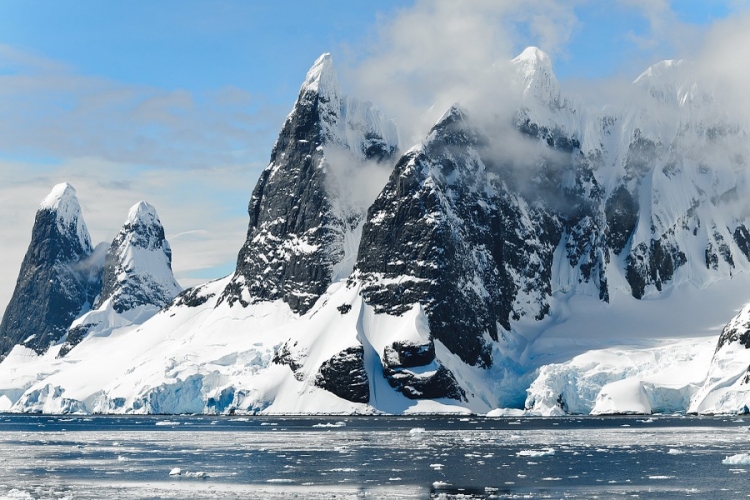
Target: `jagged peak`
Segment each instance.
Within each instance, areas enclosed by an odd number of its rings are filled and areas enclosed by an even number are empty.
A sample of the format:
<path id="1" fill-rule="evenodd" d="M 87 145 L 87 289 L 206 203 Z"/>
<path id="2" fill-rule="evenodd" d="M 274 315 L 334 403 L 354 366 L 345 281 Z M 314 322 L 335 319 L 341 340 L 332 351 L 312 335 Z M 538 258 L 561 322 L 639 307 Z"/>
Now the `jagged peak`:
<path id="1" fill-rule="evenodd" d="M 324 53 L 317 59 L 308 72 L 300 91 L 301 93 L 310 92 L 314 92 L 324 97 L 339 96 L 340 92 L 338 77 L 334 66 L 332 57 L 330 53 Z"/>
<path id="2" fill-rule="evenodd" d="M 448 123 L 464 119 L 466 116 L 466 112 L 462 106 L 458 103 L 454 103 L 446 111 L 435 123 L 433 129 L 440 126 L 442 124 Z"/>
<path id="3" fill-rule="evenodd" d="M 132 224 L 140 221 L 146 224 L 152 224 L 161 225 L 161 223 L 156 210 L 152 205 L 145 201 L 141 201 L 130 208 L 126 224 Z"/>
<path id="4" fill-rule="evenodd" d="M 76 194 L 75 188 L 70 184 L 66 182 L 55 185 L 49 194 L 44 198 L 39 207 L 40 210 L 55 210 L 62 214 L 71 213 L 76 213 L 80 211 L 80 206 Z"/>
<path id="5" fill-rule="evenodd" d="M 561 106 L 560 88 L 552 68 L 552 61 L 548 54 L 536 47 L 528 47 L 518 56 L 511 61 L 512 66 L 516 69 L 518 82 L 521 87 L 521 91 L 524 96 L 532 96 L 548 106 L 557 107 Z"/>
<path id="6" fill-rule="evenodd" d="M 532 46 L 525 48 L 522 53 L 512 60 L 512 63 L 519 65 L 519 64 L 536 65 L 540 67 L 544 67 L 551 68 L 552 64 L 550 56 L 548 54 L 537 47 Z"/>
<path id="7" fill-rule="evenodd" d="M 82 212 L 75 188 L 70 184 L 66 182 L 55 185 L 51 191 L 42 201 L 39 206 L 39 211 L 48 211 L 55 212 L 55 216 L 59 231 L 64 234 L 70 232 L 71 230 L 75 232 L 84 250 L 90 251 L 92 247 L 89 232 L 83 219 Z"/>
<path id="8" fill-rule="evenodd" d="M 667 77 L 667 75 L 674 75 L 684 69 L 689 65 L 689 61 L 685 60 L 663 60 L 648 67 L 633 83 L 636 84 L 642 84 L 650 81 L 654 79 Z"/>

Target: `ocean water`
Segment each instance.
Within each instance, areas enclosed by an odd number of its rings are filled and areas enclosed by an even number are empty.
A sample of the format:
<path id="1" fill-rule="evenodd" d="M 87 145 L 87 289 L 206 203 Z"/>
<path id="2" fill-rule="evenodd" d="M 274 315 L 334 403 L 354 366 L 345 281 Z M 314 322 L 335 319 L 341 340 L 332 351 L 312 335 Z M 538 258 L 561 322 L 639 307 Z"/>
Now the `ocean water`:
<path id="1" fill-rule="evenodd" d="M 660 499 L 679 498 L 736 499 L 750 497 L 750 442 L 750 418 L 724 417 L 491 418 L 450 416 L 388 417 L 359 416 L 352 417 L 74 416 L 0 415 L 0 498 L 26 499 L 153 498 L 183 499 L 200 498 L 400 499 L 569 498 L 573 499 L 636 498 Z"/>

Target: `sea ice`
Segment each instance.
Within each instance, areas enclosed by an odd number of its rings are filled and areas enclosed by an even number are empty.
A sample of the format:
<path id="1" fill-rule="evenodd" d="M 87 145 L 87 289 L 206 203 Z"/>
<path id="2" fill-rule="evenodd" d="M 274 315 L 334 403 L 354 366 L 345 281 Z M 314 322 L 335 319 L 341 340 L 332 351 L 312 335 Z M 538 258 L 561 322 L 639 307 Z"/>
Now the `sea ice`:
<path id="1" fill-rule="evenodd" d="M 547 449 L 539 450 L 522 450 L 517 453 L 517 456 L 526 457 L 539 457 L 550 456 L 555 455 L 555 451 L 552 447 Z"/>
<path id="2" fill-rule="evenodd" d="M 731 456 L 727 456 L 722 462 L 722 464 L 729 465 L 750 465 L 750 454 L 744 453 L 736 454 Z"/>

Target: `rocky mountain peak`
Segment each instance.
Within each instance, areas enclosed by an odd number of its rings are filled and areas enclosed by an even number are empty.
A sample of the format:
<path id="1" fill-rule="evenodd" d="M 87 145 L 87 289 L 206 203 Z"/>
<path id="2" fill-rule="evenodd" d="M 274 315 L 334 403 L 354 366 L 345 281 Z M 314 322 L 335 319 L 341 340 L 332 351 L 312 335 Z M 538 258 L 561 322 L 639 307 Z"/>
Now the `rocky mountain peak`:
<path id="1" fill-rule="evenodd" d="M 5 356 L 16 344 L 22 344 L 41 353 L 60 338 L 74 319 L 88 308 L 98 292 L 100 284 L 99 279 L 101 269 L 92 257 L 93 250 L 89 233 L 83 218 L 75 190 L 71 185 L 65 183 L 56 185 L 39 206 L 32 231 L 31 241 L 24 259 L 13 295 L 0 325 L 0 356 Z"/>
<path id="2" fill-rule="evenodd" d="M 370 103 L 342 95 L 330 54 L 322 54 L 308 72 L 294 107 L 288 116 L 272 152 L 270 163 L 262 174 L 253 192 L 249 205 L 250 222 L 246 242 L 239 254 L 236 272 L 219 301 L 246 305 L 260 301 L 283 299 L 294 312 L 301 313 L 308 311 L 337 275 L 339 266 L 358 245 L 358 228 L 367 208 L 351 199 L 354 191 L 340 188 L 342 179 L 353 179 L 371 164 L 386 163 L 397 152 L 398 134 L 392 121 L 388 120 Z"/>
<path id="3" fill-rule="evenodd" d="M 156 209 L 146 201 L 141 201 L 129 209 L 128 217 L 126 223 L 127 224 L 134 224 L 140 222 L 144 224 L 161 225 Z"/>
<path id="4" fill-rule="evenodd" d="M 333 100 L 338 98 L 341 94 L 337 73 L 333 64 L 333 60 L 330 53 L 323 53 L 315 62 L 309 70 L 301 87 L 300 92 L 301 96 L 309 92 L 317 94 L 327 100 Z"/>
<path id="5" fill-rule="evenodd" d="M 69 183 L 60 183 L 54 187 L 39 205 L 38 214 L 44 212 L 49 212 L 55 220 L 59 233 L 64 234 L 75 235 L 80 245 L 80 250 L 86 253 L 91 253 L 92 247 L 90 236 L 82 215 L 81 207 L 77 197 L 76 189 Z"/>
<path id="6" fill-rule="evenodd" d="M 176 296 L 182 289 L 174 278 L 171 267 L 172 253 L 162 225 L 155 208 L 146 202 L 142 201 L 130 208 L 127 220 L 113 241 L 106 255 L 102 280 L 102 292 L 95 305 L 97 309 L 111 299 L 114 310 L 120 313 L 144 305 L 164 306 Z"/>

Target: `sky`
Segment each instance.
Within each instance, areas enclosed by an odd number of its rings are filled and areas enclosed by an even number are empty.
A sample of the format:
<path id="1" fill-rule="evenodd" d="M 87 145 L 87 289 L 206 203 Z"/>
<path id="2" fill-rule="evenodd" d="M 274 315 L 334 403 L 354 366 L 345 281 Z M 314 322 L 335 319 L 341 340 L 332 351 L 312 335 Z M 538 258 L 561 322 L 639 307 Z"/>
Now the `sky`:
<path id="1" fill-rule="evenodd" d="M 0 225 L 0 312 L 8 304 L 28 242 L 37 206 L 56 183 L 69 182 L 75 186 L 93 242 L 111 241 L 126 218 L 129 207 L 144 199 L 156 206 L 173 249 L 173 266 L 178 282 L 187 287 L 231 273 L 248 228 L 247 202 L 310 65 L 324 52 L 332 53 L 345 92 L 369 99 L 397 121 L 405 147 L 418 140 L 431 118 L 428 108 L 439 115 L 444 102 L 462 97 L 461 90 L 476 83 L 481 70 L 495 61 L 508 60 L 532 44 L 551 54 L 559 81 L 574 89 L 595 82 L 632 82 L 647 66 L 664 59 L 705 57 L 706 50 L 735 50 L 748 61 L 750 41 L 744 36 L 750 2 L 733 0 L 610 0 L 531 0 L 522 4 L 512 0 L 340 0 L 259 2 L 239 0 L 133 0 L 128 2 L 4 0 L 0 4 Z"/>

